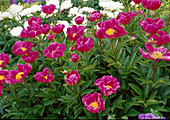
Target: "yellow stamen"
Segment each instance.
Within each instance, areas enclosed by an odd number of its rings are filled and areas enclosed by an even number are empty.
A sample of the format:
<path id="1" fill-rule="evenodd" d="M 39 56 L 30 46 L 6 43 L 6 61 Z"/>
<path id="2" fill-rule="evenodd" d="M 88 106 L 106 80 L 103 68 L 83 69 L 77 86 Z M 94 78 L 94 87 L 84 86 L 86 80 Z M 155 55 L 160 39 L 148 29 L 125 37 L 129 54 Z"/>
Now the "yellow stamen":
<path id="1" fill-rule="evenodd" d="M 113 35 L 115 32 L 115 30 L 110 28 L 110 30 L 109 28 L 106 32 L 106 34 L 110 35 Z"/>
<path id="2" fill-rule="evenodd" d="M 1 81 L 5 79 L 6 78 L 2 75 L 1 74 L 0 79 Z"/>
<path id="3" fill-rule="evenodd" d="M 110 85 L 107 86 L 108 88 L 112 88 L 113 89 Z"/>
<path id="4" fill-rule="evenodd" d="M 47 76 L 43 77 L 46 79 L 47 79 Z"/>
<path id="5" fill-rule="evenodd" d="M 94 107 L 96 109 L 98 107 L 98 103 L 96 102 L 92 102 L 90 105 Z"/>
<path id="6" fill-rule="evenodd" d="M 75 37 L 76 35 L 76 33 L 75 33 L 71 36 Z"/>
<path id="7" fill-rule="evenodd" d="M 21 75 L 25 73 L 22 72 L 19 72 L 16 76 L 15 78 L 18 80 L 19 80 L 23 77 Z"/>
<path id="8" fill-rule="evenodd" d="M 5 61 L 0 60 L 0 65 Z"/>
<path id="9" fill-rule="evenodd" d="M 21 47 L 21 48 L 24 53 L 27 49 L 25 47 Z"/>
<path id="10" fill-rule="evenodd" d="M 159 58 L 157 59 L 162 59 L 163 57 L 162 53 L 157 51 L 156 51 L 152 53 L 151 57 L 156 59 Z"/>

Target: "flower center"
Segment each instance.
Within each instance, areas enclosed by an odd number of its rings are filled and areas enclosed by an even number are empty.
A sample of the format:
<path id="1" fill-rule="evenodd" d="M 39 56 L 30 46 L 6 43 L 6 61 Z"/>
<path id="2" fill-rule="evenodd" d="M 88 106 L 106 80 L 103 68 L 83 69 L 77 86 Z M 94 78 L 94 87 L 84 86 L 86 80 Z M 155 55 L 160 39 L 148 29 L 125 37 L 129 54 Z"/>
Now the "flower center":
<path id="1" fill-rule="evenodd" d="M 76 33 L 75 33 L 71 36 L 75 37 L 76 35 Z"/>
<path id="2" fill-rule="evenodd" d="M 92 102 L 90 105 L 94 107 L 96 109 L 98 107 L 98 103 L 96 102 Z"/>
<path id="3" fill-rule="evenodd" d="M 1 66 L 2 62 L 5 62 L 1 60 L 0 59 L 0 64 Z"/>
<path id="4" fill-rule="evenodd" d="M 15 78 L 18 80 L 19 80 L 23 77 L 21 75 L 25 73 L 22 72 L 19 72 L 16 76 Z"/>
<path id="5" fill-rule="evenodd" d="M 110 28 L 110 30 L 109 28 L 106 32 L 106 34 L 110 35 L 113 35 L 115 32 L 115 30 Z"/>
<path id="6" fill-rule="evenodd" d="M 27 49 L 25 47 L 21 47 L 21 48 L 24 53 Z"/>
<path id="7" fill-rule="evenodd" d="M 44 78 L 47 80 L 47 74 Z"/>
<path id="8" fill-rule="evenodd" d="M 112 88 L 113 89 L 110 85 L 107 86 L 108 88 Z"/>
<path id="9" fill-rule="evenodd" d="M 159 58 L 157 59 L 162 59 L 163 57 L 162 53 L 157 51 L 156 51 L 152 53 L 151 57 L 156 59 Z"/>
<path id="10" fill-rule="evenodd" d="M 0 79 L 1 81 L 5 79 L 6 78 L 2 75 L 1 74 Z"/>

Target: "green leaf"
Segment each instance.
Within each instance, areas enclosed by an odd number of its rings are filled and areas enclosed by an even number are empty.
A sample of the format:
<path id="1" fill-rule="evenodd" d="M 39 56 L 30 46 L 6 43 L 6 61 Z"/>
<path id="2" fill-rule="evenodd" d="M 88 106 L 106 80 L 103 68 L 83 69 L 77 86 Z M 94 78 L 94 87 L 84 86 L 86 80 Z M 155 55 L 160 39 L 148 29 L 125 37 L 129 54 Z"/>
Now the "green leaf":
<path id="1" fill-rule="evenodd" d="M 128 113 L 127 112 L 127 116 L 136 116 L 140 113 L 134 109 L 130 109 Z"/>
<path id="2" fill-rule="evenodd" d="M 141 96 L 142 96 L 142 90 L 138 87 L 136 85 L 130 84 L 128 85 L 137 93 Z"/>

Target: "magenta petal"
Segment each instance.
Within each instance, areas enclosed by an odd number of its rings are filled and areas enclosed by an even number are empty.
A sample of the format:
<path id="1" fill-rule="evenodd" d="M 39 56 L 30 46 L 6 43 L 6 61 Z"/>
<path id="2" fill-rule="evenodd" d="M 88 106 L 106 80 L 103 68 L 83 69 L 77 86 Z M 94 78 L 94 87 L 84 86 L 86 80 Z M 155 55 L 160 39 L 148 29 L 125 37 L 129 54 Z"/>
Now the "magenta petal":
<path id="1" fill-rule="evenodd" d="M 148 51 L 152 54 L 154 50 L 154 46 L 153 48 L 152 44 L 148 43 L 146 43 L 145 46 Z"/>

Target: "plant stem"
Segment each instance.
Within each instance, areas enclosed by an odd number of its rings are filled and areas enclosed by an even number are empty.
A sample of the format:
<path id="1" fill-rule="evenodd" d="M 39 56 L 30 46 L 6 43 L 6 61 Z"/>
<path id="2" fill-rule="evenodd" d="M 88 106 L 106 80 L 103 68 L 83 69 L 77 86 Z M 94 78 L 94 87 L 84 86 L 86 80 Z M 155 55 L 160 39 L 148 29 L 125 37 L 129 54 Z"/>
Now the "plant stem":
<path id="1" fill-rule="evenodd" d="M 88 66 L 88 55 L 86 51 L 86 60 Z"/>
<path id="2" fill-rule="evenodd" d="M 156 67 L 156 60 L 154 61 L 153 59 L 153 71 L 151 79 L 153 85 L 153 79 Z M 152 87 L 150 92 L 150 96 L 151 95 L 154 88 L 155 87 L 150 86 Z"/>
<path id="3" fill-rule="evenodd" d="M 95 115 L 96 119 L 98 119 L 97 114 L 96 112 Z"/>
<path id="4" fill-rule="evenodd" d="M 44 58 L 44 57 L 40 49 L 37 39 L 35 38 L 37 46 L 42 57 Z"/>
<path id="5" fill-rule="evenodd" d="M 74 84 L 73 87 L 78 97 L 80 102 L 81 102 L 81 98 L 78 93 Z"/>
<path id="6" fill-rule="evenodd" d="M 57 99 L 57 96 L 54 89 L 53 88 L 50 83 L 51 82 L 48 83 L 50 87 L 53 91 L 53 92 Z"/>
<path id="7" fill-rule="evenodd" d="M 111 108 L 111 103 L 110 94 L 108 97 L 109 99 L 110 106 Z"/>
<path id="8" fill-rule="evenodd" d="M 99 37 L 99 41 L 101 50 L 102 51 L 101 39 Z M 101 53 L 102 55 L 102 52 Z"/>

